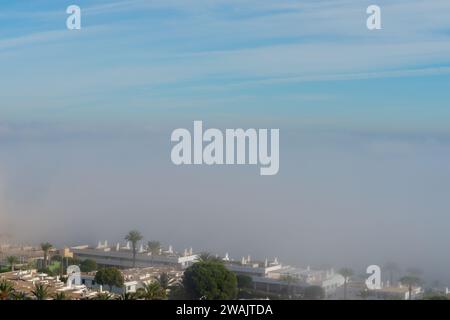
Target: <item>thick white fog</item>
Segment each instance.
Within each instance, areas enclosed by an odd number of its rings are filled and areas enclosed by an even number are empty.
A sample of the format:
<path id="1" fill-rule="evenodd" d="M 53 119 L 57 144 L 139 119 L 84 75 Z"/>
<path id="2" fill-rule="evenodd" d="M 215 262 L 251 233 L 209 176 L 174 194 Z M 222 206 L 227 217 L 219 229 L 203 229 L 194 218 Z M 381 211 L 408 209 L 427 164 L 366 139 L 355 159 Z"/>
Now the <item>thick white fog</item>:
<path id="1" fill-rule="evenodd" d="M 1 229 L 13 235 L 16 243 L 38 243 L 46 240 L 58 245 L 95 244 L 98 240 L 121 241 L 128 230 L 138 228 L 148 240 L 156 239 L 167 245 L 171 244 L 180 251 L 187 247 L 223 255 L 227 252 L 236 259 L 248 254 L 260 259 L 277 256 L 285 263 L 303 266 L 349 266 L 361 271 L 369 264 L 383 265 L 386 261 L 394 261 L 404 268 L 414 267 L 423 269 L 428 280 L 448 280 L 449 256 L 445 253 L 450 240 L 448 191 L 450 187 L 450 141 L 442 137 L 419 137 L 397 134 L 390 135 L 332 132 L 304 132 L 287 127 L 282 129 L 280 174 L 272 177 L 260 177 L 257 166 L 174 166 L 170 160 L 169 130 L 155 131 L 138 137 L 117 135 L 88 137 L 67 135 L 56 139 L 45 137 L 3 139 L 0 153 L 1 175 Z"/>

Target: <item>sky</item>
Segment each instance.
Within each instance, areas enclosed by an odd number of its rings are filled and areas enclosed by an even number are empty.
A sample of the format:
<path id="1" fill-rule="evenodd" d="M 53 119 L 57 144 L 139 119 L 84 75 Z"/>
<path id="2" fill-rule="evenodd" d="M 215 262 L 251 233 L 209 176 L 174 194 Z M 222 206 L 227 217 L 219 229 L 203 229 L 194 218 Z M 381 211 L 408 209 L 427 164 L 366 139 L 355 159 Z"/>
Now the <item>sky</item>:
<path id="1" fill-rule="evenodd" d="M 235 257 L 250 254 L 260 259 L 276 256 L 290 264 L 352 266 L 356 269 L 393 260 L 405 267 L 421 267 L 430 277 L 450 282 L 448 248 L 449 241 L 450 141 L 450 2 L 446 0 L 372 1 L 330 0 L 129 0 L 49 1 L 2 1 L 0 7 L 0 231 L 12 233 L 17 241 L 38 243 L 46 240 L 60 245 L 122 240 L 128 229 L 139 228 L 147 240 L 155 239 L 182 249 L 189 246 Z M 170 160 L 170 133 L 177 128 L 192 128 L 194 120 L 202 120 L 207 128 L 280 128 L 280 173 L 273 177 L 260 177 L 256 167 L 175 167 Z M 74 4 L 81 6 L 82 30 L 66 30 L 67 6 Z M 367 7 L 375 3 L 381 7 L 382 30 L 366 29 Z"/>

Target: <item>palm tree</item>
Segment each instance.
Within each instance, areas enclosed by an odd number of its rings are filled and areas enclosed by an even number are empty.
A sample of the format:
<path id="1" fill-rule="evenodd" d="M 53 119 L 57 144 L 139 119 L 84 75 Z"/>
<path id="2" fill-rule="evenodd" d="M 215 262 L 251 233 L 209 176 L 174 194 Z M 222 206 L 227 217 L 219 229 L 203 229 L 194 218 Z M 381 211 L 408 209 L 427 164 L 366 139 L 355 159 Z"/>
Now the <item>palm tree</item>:
<path id="1" fill-rule="evenodd" d="M 421 280 L 417 277 L 412 275 L 408 276 L 405 276 L 400 279 L 400 281 L 402 284 L 403 285 L 408 286 L 409 298 L 409 300 L 412 300 L 412 287 L 420 284 Z"/>
<path id="2" fill-rule="evenodd" d="M 137 298 L 137 297 L 136 293 L 126 292 L 122 293 L 118 298 L 118 300 L 136 300 Z"/>
<path id="3" fill-rule="evenodd" d="M 200 262 L 216 262 L 223 263 L 223 260 L 219 257 L 217 257 L 208 252 L 204 252 L 200 253 L 197 260 Z"/>
<path id="4" fill-rule="evenodd" d="M 48 242 L 44 242 L 46 243 L 41 243 L 41 249 L 43 250 L 44 254 L 44 269 L 47 268 L 48 253 L 49 251 L 53 246 Z"/>
<path id="5" fill-rule="evenodd" d="M 152 283 L 144 284 L 143 286 L 143 290 L 141 290 L 141 297 L 145 299 L 146 300 L 161 300 L 166 298 L 166 290 L 162 288 L 158 282 L 150 282 Z"/>
<path id="6" fill-rule="evenodd" d="M 11 298 L 14 292 L 15 291 L 12 283 L 6 280 L 2 280 L 1 282 L 0 280 L 0 300 L 7 300 Z"/>
<path id="7" fill-rule="evenodd" d="M 6 259 L 11 268 L 11 271 L 15 271 L 14 270 L 15 265 L 19 263 L 19 259 L 15 256 L 8 256 Z"/>
<path id="8" fill-rule="evenodd" d="M 163 271 L 157 280 L 159 284 L 162 289 L 166 290 L 171 286 L 173 282 L 173 278 L 171 278 L 165 271 L 164 273 Z"/>
<path id="9" fill-rule="evenodd" d="M 113 296 L 114 295 L 104 292 L 100 293 L 99 293 L 95 296 L 94 300 L 112 300 Z"/>
<path id="10" fill-rule="evenodd" d="M 338 273 L 342 275 L 344 278 L 344 300 L 348 299 L 347 298 L 347 288 L 348 282 L 350 278 L 353 274 L 353 270 L 349 268 L 342 268 Z"/>
<path id="11" fill-rule="evenodd" d="M 394 285 L 393 280 L 394 282 L 394 273 L 398 272 L 399 270 L 398 266 L 393 262 L 387 262 L 384 268 L 389 274 L 390 287 Z"/>
<path id="12" fill-rule="evenodd" d="M 65 292 L 58 292 L 54 294 L 53 297 L 54 300 L 69 300 Z"/>
<path id="13" fill-rule="evenodd" d="M 156 254 L 158 253 L 160 248 L 161 248 L 161 245 L 159 241 L 150 241 L 147 243 L 148 251 L 151 252 L 152 254 Z"/>
<path id="14" fill-rule="evenodd" d="M 418 278 L 421 277 L 423 274 L 423 270 L 418 268 L 412 267 L 406 270 L 409 276 L 410 275 Z"/>
<path id="15" fill-rule="evenodd" d="M 48 286 L 38 283 L 36 284 L 35 284 L 34 288 L 31 292 L 35 297 L 38 300 L 45 300 L 47 299 L 49 295 Z"/>
<path id="16" fill-rule="evenodd" d="M 28 295 L 24 292 L 20 291 L 15 291 L 14 293 L 13 291 L 12 298 L 14 300 L 29 300 L 29 299 Z"/>
<path id="17" fill-rule="evenodd" d="M 209 261 L 210 260 L 214 258 L 214 257 L 211 253 L 207 252 L 201 252 L 198 257 L 198 261 L 203 262 Z"/>
<path id="18" fill-rule="evenodd" d="M 135 267 L 136 261 L 136 252 L 137 242 L 143 239 L 143 237 L 140 233 L 140 232 L 136 230 L 132 230 L 126 235 L 125 240 L 130 241 L 132 245 L 133 257 L 133 268 Z"/>
<path id="19" fill-rule="evenodd" d="M 299 279 L 297 277 L 293 276 L 290 274 L 286 274 L 281 277 L 281 280 L 287 283 L 287 294 L 290 298 L 294 293 L 294 285 L 296 285 L 299 281 Z"/>
<path id="20" fill-rule="evenodd" d="M 365 300 L 369 297 L 369 293 L 368 289 L 363 289 L 365 290 L 361 290 L 359 294 L 360 297 L 364 300 Z"/>

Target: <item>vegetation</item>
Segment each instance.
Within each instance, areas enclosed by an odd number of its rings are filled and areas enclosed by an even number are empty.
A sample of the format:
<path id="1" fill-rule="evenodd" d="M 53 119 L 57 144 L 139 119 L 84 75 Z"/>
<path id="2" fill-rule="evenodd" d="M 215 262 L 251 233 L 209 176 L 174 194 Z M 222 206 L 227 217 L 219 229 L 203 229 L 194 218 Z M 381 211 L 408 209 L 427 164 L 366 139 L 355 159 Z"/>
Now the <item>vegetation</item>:
<path id="1" fill-rule="evenodd" d="M 35 300 L 46 300 L 49 296 L 49 291 L 48 286 L 40 283 L 38 283 L 34 285 L 34 289 L 31 291 L 32 295 L 37 299 Z"/>
<path id="2" fill-rule="evenodd" d="M 405 276 L 400 279 L 401 284 L 406 286 L 408 287 L 409 299 L 410 300 L 412 300 L 412 288 L 415 286 L 419 285 L 421 281 L 418 277 L 411 275 L 407 276 Z"/>
<path id="3" fill-rule="evenodd" d="M 339 274 L 341 274 L 344 278 L 344 300 L 348 299 L 347 298 L 347 290 L 348 282 L 350 278 L 353 274 L 353 270 L 349 268 L 343 268 L 339 270 Z"/>
<path id="4" fill-rule="evenodd" d="M 179 284 L 171 286 L 168 297 L 169 300 L 186 300 L 186 294 L 184 288 L 181 284 Z"/>
<path id="5" fill-rule="evenodd" d="M 48 256 L 49 250 L 54 246 L 48 242 L 44 242 L 46 243 L 41 243 L 41 249 L 43 250 L 44 254 L 44 263 L 43 267 L 44 269 L 47 268 L 48 260 Z"/>
<path id="6" fill-rule="evenodd" d="M 369 291 L 366 287 L 366 289 L 364 289 L 359 292 L 359 296 L 362 300 L 366 300 L 370 295 Z"/>
<path id="7" fill-rule="evenodd" d="M 112 267 L 111 268 L 107 268 L 101 269 L 96 272 L 95 279 L 96 282 L 101 285 L 105 285 L 109 287 L 109 291 L 111 292 L 113 286 L 118 287 L 122 287 L 124 283 L 124 279 L 121 272 L 116 268 Z"/>
<path id="8" fill-rule="evenodd" d="M 63 258 L 60 254 L 54 254 L 56 255 L 52 255 L 52 257 L 50 259 L 51 262 L 55 261 L 60 262 L 62 262 Z"/>
<path id="9" fill-rule="evenodd" d="M 125 240 L 130 241 L 132 245 L 133 259 L 133 268 L 135 267 L 136 263 L 136 259 L 137 245 L 138 241 L 142 240 L 143 238 L 139 231 L 135 230 L 131 230 L 125 237 Z"/>
<path id="10" fill-rule="evenodd" d="M 158 282 L 161 288 L 165 290 L 167 290 L 172 286 L 174 281 L 173 280 L 166 272 L 162 272 L 164 273 L 161 273 L 158 279 Z"/>
<path id="11" fill-rule="evenodd" d="M 18 291 L 14 291 L 12 294 L 12 295 L 11 299 L 14 300 L 28 300 L 30 299 L 28 295 L 24 292 Z"/>
<path id="12" fill-rule="evenodd" d="M 161 247 L 161 245 L 159 241 L 150 241 L 147 243 L 148 249 L 148 251 L 152 253 L 154 255 L 159 254 L 159 251 Z"/>
<path id="13" fill-rule="evenodd" d="M 111 300 L 113 299 L 113 295 L 109 293 L 103 292 L 102 293 L 98 293 L 95 297 L 94 300 Z"/>
<path id="14" fill-rule="evenodd" d="M 227 269 L 223 264 L 215 261 L 201 261 L 194 264 L 185 270 L 184 275 L 183 283 L 187 299 L 225 300 L 235 299 L 238 293 L 237 284 L 237 279 L 235 274 Z"/>
<path id="15" fill-rule="evenodd" d="M 166 291 L 165 289 L 160 286 L 159 282 L 150 282 L 152 283 L 144 284 L 142 289 L 140 290 L 139 291 L 139 297 L 144 299 L 147 300 L 162 300 L 167 298 Z"/>
<path id="16" fill-rule="evenodd" d="M 135 293 L 127 292 L 125 292 L 123 293 L 117 297 L 117 300 L 137 300 L 139 298 L 137 294 Z"/>
<path id="17" fill-rule="evenodd" d="M 394 276 L 399 270 L 398 266 L 393 262 L 387 262 L 383 269 L 389 274 L 389 278 L 390 286 L 394 286 Z"/>
<path id="18" fill-rule="evenodd" d="M 39 274 L 40 273 L 44 273 L 48 275 L 49 276 L 53 276 L 55 275 L 53 271 L 51 270 L 53 269 L 51 269 L 47 267 L 48 268 L 44 268 L 38 269 Z"/>
<path id="19" fill-rule="evenodd" d="M 283 282 L 287 283 L 287 291 L 286 293 L 289 298 L 291 298 L 294 294 L 294 285 L 298 283 L 299 282 L 299 278 L 291 275 L 289 274 L 285 274 L 287 275 L 282 275 L 280 278 L 280 280 L 285 281 Z"/>
<path id="20" fill-rule="evenodd" d="M 19 259 L 15 256 L 8 256 L 6 259 L 8 264 L 10 267 L 11 271 L 14 271 L 15 265 L 19 263 Z"/>
<path id="21" fill-rule="evenodd" d="M 96 261 L 95 261 L 91 259 L 87 259 L 83 261 L 82 261 L 80 265 L 80 268 L 81 272 L 92 272 L 97 270 L 98 269 L 98 265 L 97 265 Z"/>
<path id="22" fill-rule="evenodd" d="M 443 293 L 442 293 L 431 292 L 424 295 L 423 300 L 449 300 L 448 296 Z"/>
<path id="23" fill-rule="evenodd" d="M 306 288 L 305 287 L 304 297 L 305 299 L 310 300 L 320 300 L 325 298 L 325 292 L 323 288 L 319 286 L 310 286 Z"/>
<path id="24" fill-rule="evenodd" d="M 201 252 L 198 258 L 199 263 L 200 262 L 206 262 L 211 261 L 209 262 L 223 263 L 223 260 L 222 260 L 218 257 L 215 256 L 210 253 L 206 252 Z"/>
<path id="25" fill-rule="evenodd" d="M 66 294 L 65 292 L 59 292 L 55 294 L 54 293 L 53 298 L 55 300 L 69 300 L 69 299 Z"/>
<path id="26" fill-rule="evenodd" d="M 10 270 L 10 268 L 5 266 L 0 266 L 0 273 L 2 273 L 9 272 Z"/>
<path id="27" fill-rule="evenodd" d="M 240 290 L 247 289 L 251 289 L 253 286 L 253 281 L 251 277 L 246 275 L 237 275 L 237 285 Z"/>
<path id="28" fill-rule="evenodd" d="M 10 282 L 6 280 L 1 280 L 0 283 L 0 300 L 7 300 L 11 299 L 14 293 L 14 288 L 11 282 Z"/>

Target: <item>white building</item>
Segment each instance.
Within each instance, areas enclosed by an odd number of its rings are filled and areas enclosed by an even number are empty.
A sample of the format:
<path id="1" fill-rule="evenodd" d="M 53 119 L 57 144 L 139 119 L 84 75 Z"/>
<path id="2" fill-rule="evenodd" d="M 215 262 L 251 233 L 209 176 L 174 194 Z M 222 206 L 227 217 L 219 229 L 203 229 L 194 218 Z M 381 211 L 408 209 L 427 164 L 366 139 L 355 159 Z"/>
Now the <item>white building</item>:
<path id="1" fill-rule="evenodd" d="M 103 286 L 97 283 L 96 283 L 94 274 L 82 274 L 81 277 L 81 283 L 90 289 L 96 290 L 101 292 L 105 290 L 110 291 L 110 288 L 107 286 Z M 123 287 L 119 287 L 113 286 L 111 289 L 111 293 L 119 294 L 128 293 L 134 293 L 137 291 L 138 287 L 138 281 L 124 281 L 124 285 Z"/>
<path id="2" fill-rule="evenodd" d="M 122 247 L 118 244 L 115 246 L 108 246 L 105 240 L 104 246 L 100 243 L 95 249 L 86 245 L 82 246 L 72 247 L 71 250 L 77 258 L 82 260 L 89 259 L 95 260 L 97 264 L 103 266 L 116 267 L 122 269 L 133 268 L 133 253 L 128 242 L 126 246 Z M 159 253 L 153 254 L 147 251 L 141 246 L 137 251 L 136 256 L 135 267 L 139 268 L 143 268 L 155 266 L 172 266 L 184 269 L 196 261 L 199 255 L 193 253 L 192 250 L 185 250 L 183 254 L 179 254 L 173 251 L 172 247 L 170 245 L 169 250 L 164 250 L 160 249 Z"/>

